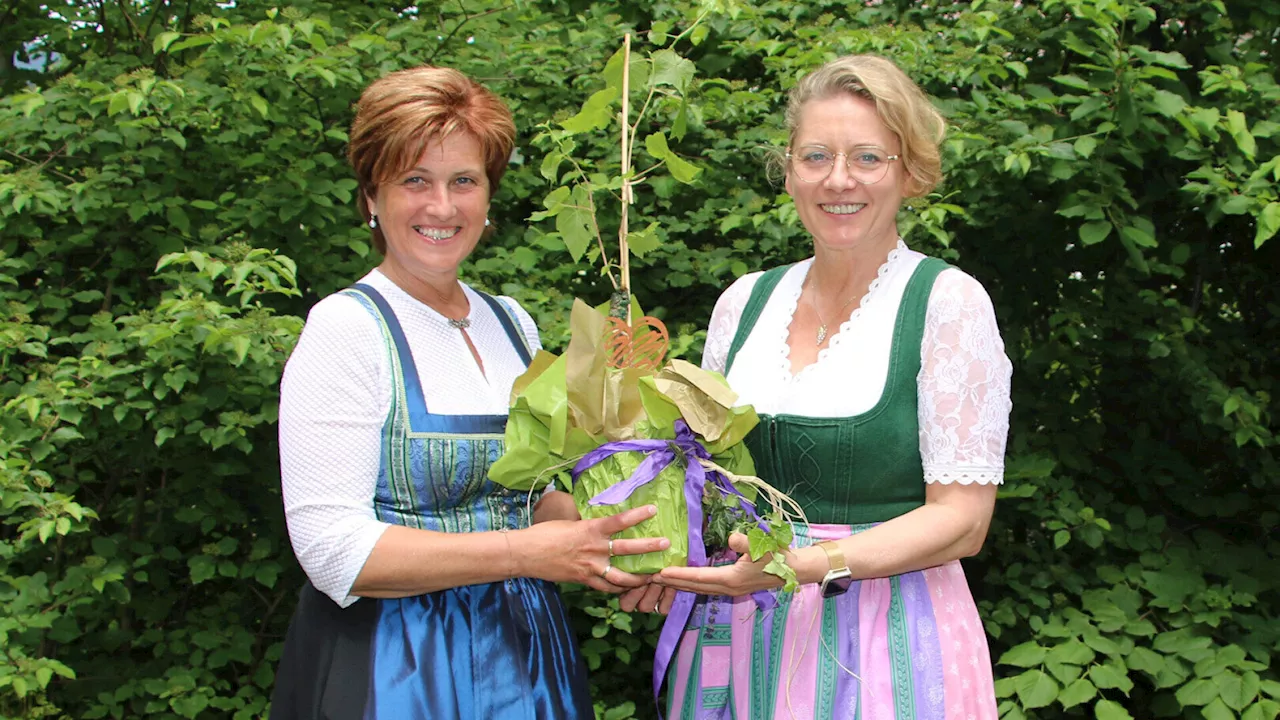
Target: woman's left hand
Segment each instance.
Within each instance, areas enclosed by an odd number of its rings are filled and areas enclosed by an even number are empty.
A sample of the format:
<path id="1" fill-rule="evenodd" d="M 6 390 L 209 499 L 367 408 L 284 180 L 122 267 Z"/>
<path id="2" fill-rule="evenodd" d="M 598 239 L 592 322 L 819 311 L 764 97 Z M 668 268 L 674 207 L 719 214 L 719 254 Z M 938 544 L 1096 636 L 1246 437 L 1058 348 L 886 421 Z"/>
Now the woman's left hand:
<path id="1" fill-rule="evenodd" d="M 750 557 L 747 536 L 735 532 L 729 539 L 729 547 L 741 555 L 732 565 L 709 567 L 667 567 L 653 577 L 653 582 L 669 588 L 706 595 L 742 596 L 764 589 L 775 589 L 783 586 L 783 580 L 763 571 L 769 560 L 768 556 L 753 562 Z M 795 554 L 789 550 L 786 561 L 791 564 Z"/>

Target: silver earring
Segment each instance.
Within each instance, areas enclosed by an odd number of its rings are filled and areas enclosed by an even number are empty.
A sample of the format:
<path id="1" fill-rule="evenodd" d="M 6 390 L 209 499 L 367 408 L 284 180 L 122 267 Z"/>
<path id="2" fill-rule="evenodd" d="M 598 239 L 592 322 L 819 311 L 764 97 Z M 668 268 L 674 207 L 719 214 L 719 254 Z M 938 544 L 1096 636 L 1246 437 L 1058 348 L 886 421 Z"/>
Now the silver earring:
<path id="1" fill-rule="evenodd" d="M 492 224 L 491 223 L 490 219 L 486 217 L 485 220 L 484 224 L 487 228 L 488 227 Z"/>
<path id="2" fill-rule="evenodd" d="M 376 229 L 378 225 L 377 220 L 377 215 L 371 215 L 368 224 L 371 229 Z"/>

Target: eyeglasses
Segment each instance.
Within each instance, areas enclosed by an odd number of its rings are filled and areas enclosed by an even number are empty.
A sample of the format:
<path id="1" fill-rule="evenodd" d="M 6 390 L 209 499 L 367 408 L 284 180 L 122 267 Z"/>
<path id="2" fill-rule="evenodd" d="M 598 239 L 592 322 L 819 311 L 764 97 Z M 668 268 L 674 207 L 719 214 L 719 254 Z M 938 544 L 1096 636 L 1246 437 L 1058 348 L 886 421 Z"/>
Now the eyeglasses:
<path id="1" fill-rule="evenodd" d="M 860 184 L 870 185 L 878 182 L 886 176 L 890 164 L 899 159 L 900 155 L 890 155 L 877 148 L 857 148 L 849 153 L 833 152 L 822 146 L 803 146 L 796 153 L 788 152 L 786 155 L 789 165 L 799 179 L 808 183 L 817 183 L 826 179 L 832 171 L 837 156 L 844 156 L 847 174 Z"/>

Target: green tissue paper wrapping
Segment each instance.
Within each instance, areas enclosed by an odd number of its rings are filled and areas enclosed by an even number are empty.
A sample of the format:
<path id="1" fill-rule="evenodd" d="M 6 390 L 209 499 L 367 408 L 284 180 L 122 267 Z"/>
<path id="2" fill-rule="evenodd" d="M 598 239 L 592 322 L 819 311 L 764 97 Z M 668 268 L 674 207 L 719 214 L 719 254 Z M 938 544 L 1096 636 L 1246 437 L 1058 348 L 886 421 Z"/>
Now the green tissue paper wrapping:
<path id="1" fill-rule="evenodd" d="M 582 473 L 575 484 L 569 472 L 582 456 L 605 443 L 622 440 L 675 439 L 674 421 L 684 419 L 712 456 L 712 461 L 737 475 L 755 475 L 754 465 L 742 440 L 759 421 L 751 407 L 734 407 L 737 398 L 720 374 L 705 371 L 683 360 L 672 360 L 656 371 L 608 367 L 609 351 L 605 343 L 609 330 L 605 315 L 576 300 L 571 318 L 571 342 L 563 357 L 540 351 L 526 372 L 514 383 L 503 456 L 490 468 L 490 480 L 516 490 L 535 491 L 555 482 L 572 494 L 583 518 L 603 517 L 648 504 L 658 507 L 658 515 L 614 536 L 621 538 L 667 537 L 672 543 L 666 551 L 630 556 L 615 556 L 613 566 L 638 575 L 659 572 L 663 567 L 685 565 L 688 557 L 688 511 L 684 494 L 685 470 L 682 456 L 621 503 L 604 506 L 589 505 L 589 500 L 605 489 L 628 478 L 646 455 L 640 452 L 618 452 Z M 754 499 L 754 489 L 738 487 L 750 499 Z"/>

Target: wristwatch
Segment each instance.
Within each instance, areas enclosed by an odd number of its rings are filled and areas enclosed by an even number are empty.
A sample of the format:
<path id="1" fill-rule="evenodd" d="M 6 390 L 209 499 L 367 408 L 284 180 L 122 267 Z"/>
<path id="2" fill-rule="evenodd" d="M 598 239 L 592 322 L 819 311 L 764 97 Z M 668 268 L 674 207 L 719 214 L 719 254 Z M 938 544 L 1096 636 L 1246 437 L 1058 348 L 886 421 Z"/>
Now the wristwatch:
<path id="1" fill-rule="evenodd" d="M 835 541 L 824 541 L 817 544 L 827 555 L 830 564 L 830 568 L 822 580 L 820 587 L 820 593 L 823 598 L 835 597 L 845 593 L 853 582 L 852 574 L 846 563 L 843 552 Z"/>

